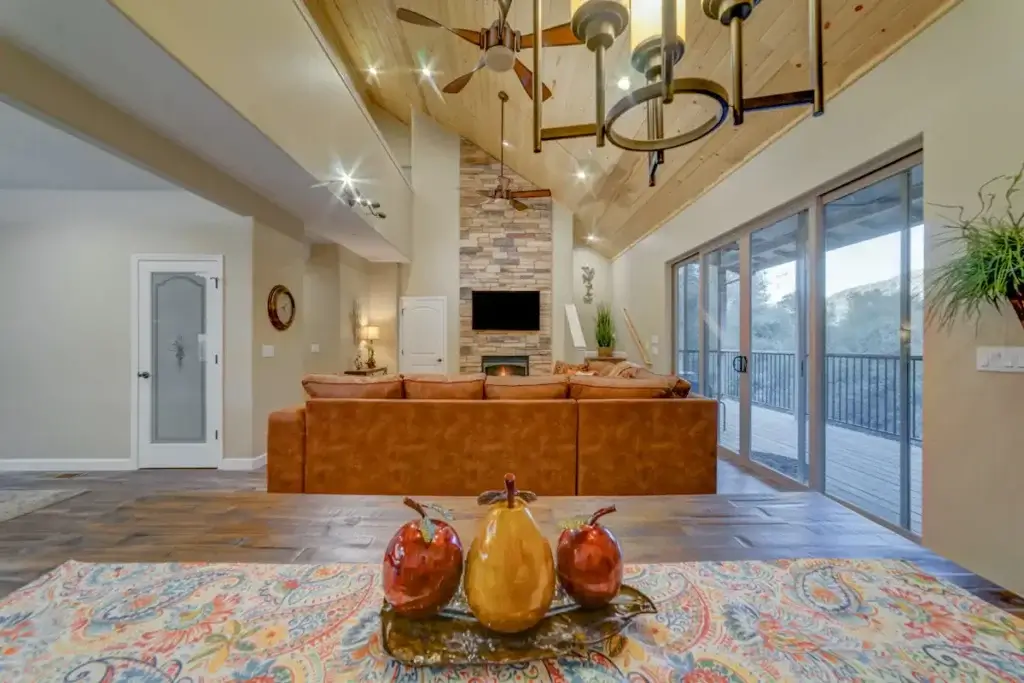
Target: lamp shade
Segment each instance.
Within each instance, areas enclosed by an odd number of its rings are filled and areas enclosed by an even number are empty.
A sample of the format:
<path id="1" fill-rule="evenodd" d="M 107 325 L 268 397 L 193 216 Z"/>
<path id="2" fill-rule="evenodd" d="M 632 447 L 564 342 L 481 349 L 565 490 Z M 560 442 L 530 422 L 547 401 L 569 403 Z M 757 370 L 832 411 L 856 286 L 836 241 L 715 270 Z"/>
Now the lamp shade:
<path id="1" fill-rule="evenodd" d="M 631 0 L 629 29 L 630 33 L 630 50 L 634 51 L 641 43 L 652 38 L 661 36 L 662 30 L 662 0 Z M 677 37 L 681 40 L 685 40 L 685 26 L 686 0 L 673 0 L 676 4 L 676 29 Z"/>
<path id="2" fill-rule="evenodd" d="M 370 341 L 378 340 L 380 337 L 380 331 L 378 326 L 364 326 L 361 330 L 360 339 Z"/>

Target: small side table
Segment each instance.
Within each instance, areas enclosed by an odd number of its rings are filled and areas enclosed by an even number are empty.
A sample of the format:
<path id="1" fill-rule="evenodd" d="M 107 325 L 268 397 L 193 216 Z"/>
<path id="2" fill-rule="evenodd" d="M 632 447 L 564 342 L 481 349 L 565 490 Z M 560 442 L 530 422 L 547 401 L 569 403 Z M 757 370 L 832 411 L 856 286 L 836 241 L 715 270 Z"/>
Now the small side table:
<path id="1" fill-rule="evenodd" d="M 366 368 L 355 370 L 348 370 L 344 371 L 345 375 L 365 376 L 380 375 L 387 375 L 387 369 L 386 365 L 381 367 L 372 368 Z"/>

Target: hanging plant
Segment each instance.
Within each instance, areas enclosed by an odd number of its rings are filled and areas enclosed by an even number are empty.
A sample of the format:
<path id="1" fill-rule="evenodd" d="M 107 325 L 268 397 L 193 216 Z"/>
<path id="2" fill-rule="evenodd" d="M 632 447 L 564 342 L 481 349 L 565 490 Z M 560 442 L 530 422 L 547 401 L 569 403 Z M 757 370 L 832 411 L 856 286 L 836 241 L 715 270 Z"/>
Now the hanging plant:
<path id="1" fill-rule="evenodd" d="M 928 323 L 936 323 L 939 329 L 950 328 L 960 315 L 977 322 L 985 305 L 993 305 L 999 312 L 1008 301 L 1024 327 L 1024 211 L 1014 214 L 1013 197 L 1019 192 L 1024 172 L 1023 166 L 1017 174 L 997 177 L 982 185 L 978 192 L 980 207 L 976 214 L 968 218 L 964 206 L 948 207 L 959 210 L 958 220 L 946 226 L 952 233 L 941 242 L 955 245 L 960 251 L 953 259 L 935 269 L 929 295 Z M 1006 212 L 995 212 L 992 207 L 999 195 L 1006 201 Z M 1000 193 L 997 189 L 1005 185 L 1005 190 Z"/>

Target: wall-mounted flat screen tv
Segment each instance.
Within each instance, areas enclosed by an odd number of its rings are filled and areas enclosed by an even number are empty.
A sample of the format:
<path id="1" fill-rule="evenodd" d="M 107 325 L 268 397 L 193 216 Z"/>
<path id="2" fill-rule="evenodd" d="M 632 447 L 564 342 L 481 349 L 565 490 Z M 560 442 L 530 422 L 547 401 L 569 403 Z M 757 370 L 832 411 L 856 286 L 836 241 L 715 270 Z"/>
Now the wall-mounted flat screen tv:
<path id="1" fill-rule="evenodd" d="M 540 291 L 488 291 L 474 290 L 472 294 L 472 329 L 477 330 L 525 331 L 540 331 Z"/>

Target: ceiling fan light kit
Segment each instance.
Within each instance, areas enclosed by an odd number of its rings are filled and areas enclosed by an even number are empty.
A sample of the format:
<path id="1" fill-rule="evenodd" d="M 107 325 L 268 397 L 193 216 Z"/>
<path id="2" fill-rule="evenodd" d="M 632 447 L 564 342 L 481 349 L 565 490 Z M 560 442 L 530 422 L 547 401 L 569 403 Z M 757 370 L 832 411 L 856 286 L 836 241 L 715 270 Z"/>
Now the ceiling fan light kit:
<path id="1" fill-rule="evenodd" d="M 664 163 L 664 152 L 696 141 L 717 130 L 731 113 L 734 125 L 742 125 L 746 112 L 812 104 L 815 117 L 824 113 L 821 0 L 809 0 L 810 65 L 811 89 L 749 98 L 743 95 L 743 25 L 761 0 L 701 0 L 705 16 L 730 28 L 732 78 L 731 93 L 721 84 L 704 78 L 675 78 L 675 67 L 685 54 L 685 0 L 632 0 L 628 8 L 624 0 L 571 0 L 572 19 L 570 25 L 576 38 L 595 53 L 596 123 L 543 128 L 541 102 L 537 96 L 537 83 L 541 82 L 542 44 L 534 48 L 534 152 L 541 153 L 543 141 L 595 136 L 596 146 L 603 147 L 606 140 L 621 149 L 649 153 L 649 185 L 654 186 L 658 167 Z M 630 24 L 631 65 L 646 79 L 646 84 L 627 94 L 606 111 L 605 102 L 605 53 Z M 715 114 L 692 129 L 670 137 L 665 137 L 663 107 L 680 94 L 704 96 L 718 106 Z M 647 139 L 636 139 L 615 132 L 613 124 L 627 112 L 641 103 L 647 107 Z M 542 0 L 534 0 L 534 31 L 540 33 Z"/>

